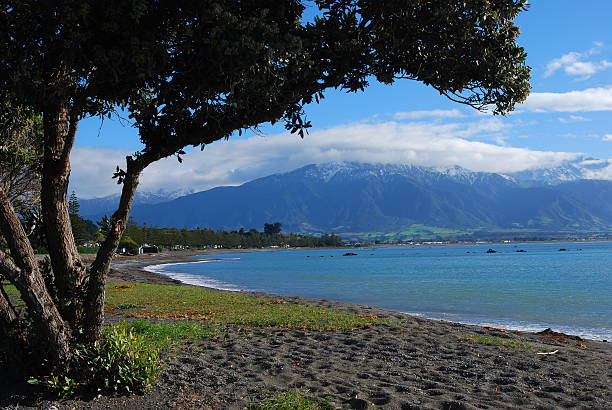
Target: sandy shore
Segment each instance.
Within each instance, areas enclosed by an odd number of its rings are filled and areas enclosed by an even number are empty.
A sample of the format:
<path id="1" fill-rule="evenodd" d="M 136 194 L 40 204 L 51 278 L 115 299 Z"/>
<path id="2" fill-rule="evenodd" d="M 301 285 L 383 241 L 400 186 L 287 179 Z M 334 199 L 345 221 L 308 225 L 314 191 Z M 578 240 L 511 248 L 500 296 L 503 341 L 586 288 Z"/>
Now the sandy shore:
<path id="1" fill-rule="evenodd" d="M 239 409 L 279 391 L 295 388 L 308 390 L 310 395 L 327 399 L 339 408 L 432 409 L 512 408 L 531 409 L 575 408 L 586 409 L 612 409 L 612 343 L 574 339 L 562 336 L 506 332 L 440 321 L 428 320 L 389 311 L 333 301 L 261 294 L 255 294 L 295 303 L 322 306 L 345 312 L 374 314 L 395 320 L 398 324 L 378 326 L 363 330 L 332 332 L 230 327 L 225 335 L 217 340 L 198 340 L 170 353 L 157 385 L 144 395 L 114 398 L 104 397 L 89 402 L 77 401 L 51 402 L 38 400 L 24 393 L 0 395 L 0 408 L 19 409 L 25 408 L 90 409 Z M 159 255 L 114 259 L 111 281 L 139 281 L 153 283 L 177 283 L 174 280 L 140 270 L 147 265 L 193 261 L 194 257 L 187 253 L 167 253 Z M 476 344 L 461 339 L 466 337 L 483 335 L 504 337 L 536 344 L 533 350 Z"/>

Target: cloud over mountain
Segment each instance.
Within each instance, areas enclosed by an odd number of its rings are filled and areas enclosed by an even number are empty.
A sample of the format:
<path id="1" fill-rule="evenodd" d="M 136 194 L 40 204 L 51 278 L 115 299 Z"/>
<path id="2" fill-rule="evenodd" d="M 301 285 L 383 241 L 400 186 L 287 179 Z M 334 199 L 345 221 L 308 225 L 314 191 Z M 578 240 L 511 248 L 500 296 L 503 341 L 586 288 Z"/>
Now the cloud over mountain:
<path id="1" fill-rule="evenodd" d="M 475 171 L 498 172 L 514 172 L 541 166 L 554 166 L 564 161 L 575 158 L 579 154 L 532 150 L 498 145 L 476 139 L 497 139 L 510 125 L 495 118 L 478 118 L 472 121 L 443 123 L 407 122 L 357 123 L 333 127 L 312 132 L 303 139 L 285 133 L 263 137 L 259 136 L 212 143 L 201 153 L 198 149 L 188 152 L 181 165 L 173 157 L 162 160 L 149 167 L 141 177 L 141 190 L 153 192 L 160 191 L 199 191 L 221 185 L 237 185 L 261 176 L 288 171 L 308 164 L 335 161 L 353 161 L 375 163 L 411 164 L 425 166 L 447 166 L 458 165 Z M 118 192 L 119 188 L 111 177 L 117 165 L 122 166 L 124 159 L 130 152 L 103 148 L 77 147 L 73 153 L 72 188 L 83 198 L 108 195 Z"/>

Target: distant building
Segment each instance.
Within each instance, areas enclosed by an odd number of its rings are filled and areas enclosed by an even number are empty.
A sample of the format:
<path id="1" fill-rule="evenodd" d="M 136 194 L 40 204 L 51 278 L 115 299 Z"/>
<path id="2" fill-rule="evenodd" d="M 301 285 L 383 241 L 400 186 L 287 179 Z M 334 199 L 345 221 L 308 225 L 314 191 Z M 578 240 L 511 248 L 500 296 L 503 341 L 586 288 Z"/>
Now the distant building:
<path id="1" fill-rule="evenodd" d="M 138 253 L 139 255 L 144 254 L 149 254 L 158 253 L 160 252 L 158 248 L 158 247 L 146 244 L 144 244 L 138 248 Z"/>

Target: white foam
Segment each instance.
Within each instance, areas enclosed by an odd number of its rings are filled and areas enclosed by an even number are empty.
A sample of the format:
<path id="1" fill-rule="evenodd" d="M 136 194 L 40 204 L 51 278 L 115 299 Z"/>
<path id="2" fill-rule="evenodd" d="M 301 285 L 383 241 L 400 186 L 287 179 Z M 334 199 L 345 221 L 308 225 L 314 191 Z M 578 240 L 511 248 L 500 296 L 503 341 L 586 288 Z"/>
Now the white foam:
<path id="1" fill-rule="evenodd" d="M 449 313 L 405 312 L 400 312 L 413 316 L 424 318 L 478 326 L 489 327 L 535 333 L 551 327 L 552 331 L 578 336 L 582 338 L 594 340 L 612 340 L 612 329 L 598 328 L 576 327 L 565 325 L 561 325 L 504 319 L 470 318 L 455 314 Z"/>
<path id="2" fill-rule="evenodd" d="M 170 266 L 205 263 L 213 262 L 216 260 L 203 260 L 201 261 L 159 264 L 143 267 L 142 270 L 153 273 L 176 280 L 182 283 L 190 285 L 212 288 L 220 290 L 241 291 L 247 291 L 248 289 L 239 288 L 238 286 L 201 275 L 169 271 L 163 268 Z"/>

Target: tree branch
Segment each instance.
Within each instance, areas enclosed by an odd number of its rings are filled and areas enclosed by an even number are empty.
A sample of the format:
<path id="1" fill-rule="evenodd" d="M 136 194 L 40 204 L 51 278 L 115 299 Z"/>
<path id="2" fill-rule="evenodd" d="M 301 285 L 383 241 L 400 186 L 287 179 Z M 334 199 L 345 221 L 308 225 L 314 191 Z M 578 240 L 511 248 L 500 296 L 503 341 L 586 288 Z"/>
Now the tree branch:
<path id="1" fill-rule="evenodd" d="M 66 325 L 47 290 L 44 280 L 38 268 L 34 253 L 22 224 L 13 209 L 3 188 L 0 185 L 0 229 L 6 240 L 14 260 L 4 252 L 0 250 L 0 274 L 9 279 L 18 289 L 36 324 L 48 340 L 49 350 L 49 357 L 54 364 L 59 364 L 69 358 L 71 354 L 69 347 L 70 334 Z"/>
<path id="2" fill-rule="evenodd" d="M 85 326 L 84 337 L 86 341 L 92 343 L 99 338 L 102 327 L 106 277 L 109 271 L 111 261 L 125 229 L 142 170 L 153 161 L 140 157 L 134 158 L 126 156 L 127 170 L 123 182 L 122 192 L 118 208 L 111 218 L 111 227 L 90 268 L 89 280 L 85 305 Z"/>

